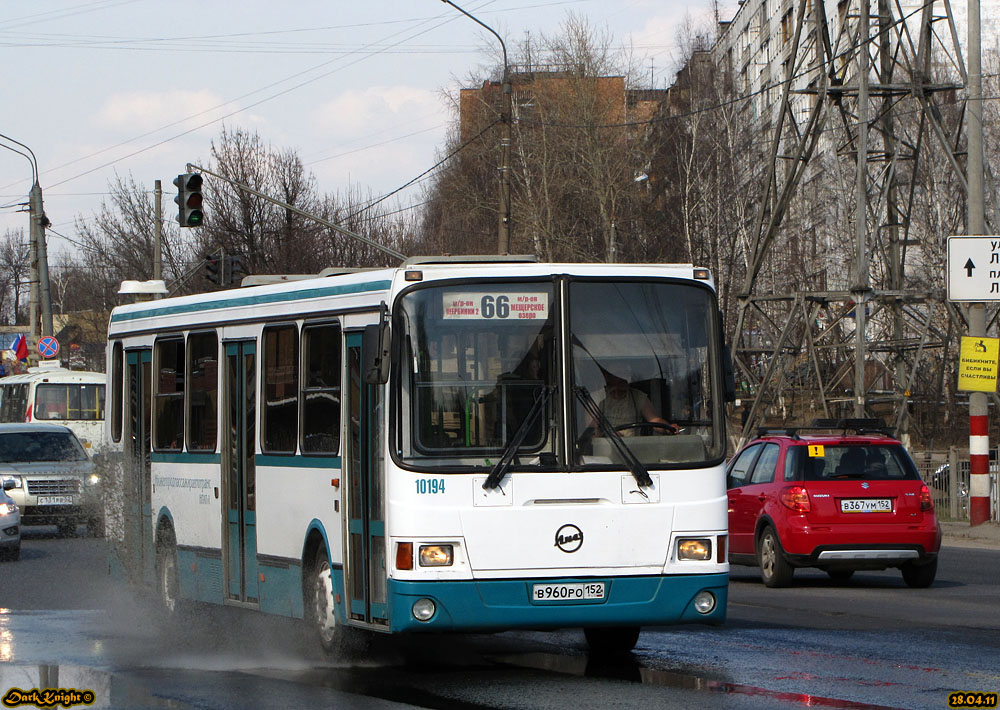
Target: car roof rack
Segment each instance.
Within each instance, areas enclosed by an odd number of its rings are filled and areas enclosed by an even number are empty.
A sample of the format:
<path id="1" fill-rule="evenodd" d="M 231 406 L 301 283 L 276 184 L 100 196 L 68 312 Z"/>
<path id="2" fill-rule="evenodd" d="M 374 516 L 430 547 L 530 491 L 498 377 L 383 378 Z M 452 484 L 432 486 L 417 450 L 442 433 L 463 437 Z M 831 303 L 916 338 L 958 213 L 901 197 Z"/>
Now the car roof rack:
<path id="1" fill-rule="evenodd" d="M 885 424 L 884 420 L 877 418 L 854 418 L 826 419 L 820 418 L 814 420 L 812 428 L 834 429 L 854 432 L 860 434 L 876 433 L 889 437 L 894 437 L 894 431 Z"/>
<path id="2" fill-rule="evenodd" d="M 793 438 L 799 438 L 798 431 L 803 427 L 790 426 L 792 427 L 772 427 L 762 426 L 757 429 L 757 437 L 774 436 L 789 436 Z"/>
<path id="3" fill-rule="evenodd" d="M 857 435 L 870 434 L 879 434 L 887 437 L 894 438 L 894 432 L 880 418 L 843 418 L 839 419 L 827 418 L 818 418 L 813 421 L 812 425 L 796 425 L 784 427 L 764 426 L 757 428 L 757 437 L 774 436 L 788 436 L 796 439 L 800 438 L 800 433 L 819 431 L 841 430 L 845 433 L 852 432 Z"/>

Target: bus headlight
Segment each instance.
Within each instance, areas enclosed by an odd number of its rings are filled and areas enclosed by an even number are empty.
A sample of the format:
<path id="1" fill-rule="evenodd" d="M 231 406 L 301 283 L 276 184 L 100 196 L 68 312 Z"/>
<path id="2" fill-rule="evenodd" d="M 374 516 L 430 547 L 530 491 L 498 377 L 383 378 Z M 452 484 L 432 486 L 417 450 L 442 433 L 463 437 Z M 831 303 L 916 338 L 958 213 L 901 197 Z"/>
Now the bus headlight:
<path id="1" fill-rule="evenodd" d="M 677 545 L 677 553 L 678 560 L 696 560 L 701 561 L 710 560 L 712 556 L 712 541 L 708 538 L 683 538 L 678 540 Z"/>
<path id="2" fill-rule="evenodd" d="M 702 590 L 696 596 L 694 600 L 694 606 L 697 612 L 704 615 L 711 613 L 715 608 L 717 603 L 714 594 L 708 591 Z"/>
<path id="3" fill-rule="evenodd" d="M 93 473 L 88 476 L 86 480 L 89 485 L 97 485 L 100 481 L 100 477 L 97 473 Z"/>
<path id="4" fill-rule="evenodd" d="M 426 598 L 422 598 L 414 602 L 412 609 L 413 616 L 419 621 L 425 622 L 430 620 L 433 616 L 436 610 L 436 606 L 432 599 Z"/>
<path id="5" fill-rule="evenodd" d="M 421 545 L 419 548 L 419 563 L 421 567 L 451 566 L 454 560 L 453 545 L 449 544 L 437 544 L 435 545 Z"/>

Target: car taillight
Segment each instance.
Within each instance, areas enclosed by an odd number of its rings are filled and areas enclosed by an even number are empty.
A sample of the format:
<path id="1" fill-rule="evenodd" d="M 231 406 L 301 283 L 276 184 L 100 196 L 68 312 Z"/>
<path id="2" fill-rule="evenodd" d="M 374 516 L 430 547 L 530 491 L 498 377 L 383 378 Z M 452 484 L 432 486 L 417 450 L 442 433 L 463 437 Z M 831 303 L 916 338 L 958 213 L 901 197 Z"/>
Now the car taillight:
<path id="1" fill-rule="evenodd" d="M 920 511 L 932 511 L 934 507 L 932 498 L 927 485 L 922 485 L 920 493 Z"/>
<path id="2" fill-rule="evenodd" d="M 801 513 L 807 513 L 811 511 L 811 506 L 807 491 L 804 486 L 787 486 L 780 491 L 779 499 L 783 505 L 796 512 Z"/>

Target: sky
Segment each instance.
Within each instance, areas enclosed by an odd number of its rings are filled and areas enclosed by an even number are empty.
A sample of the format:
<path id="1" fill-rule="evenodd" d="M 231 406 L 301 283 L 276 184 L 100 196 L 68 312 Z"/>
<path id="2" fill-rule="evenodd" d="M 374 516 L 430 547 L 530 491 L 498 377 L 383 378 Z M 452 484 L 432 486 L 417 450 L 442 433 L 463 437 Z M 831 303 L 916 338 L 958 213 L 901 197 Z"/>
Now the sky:
<path id="1" fill-rule="evenodd" d="M 93 220 L 116 177 L 131 178 L 151 190 L 155 179 L 162 180 L 164 219 L 175 215 L 173 180 L 188 162 L 208 165 L 211 147 L 223 128 L 252 130 L 276 150 L 293 149 L 315 177 L 321 194 L 355 190 L 378 197 L 405 184 L 438 162 L 453 113 L 445 96 L 468 83 L 470 75 L 486 78 L 499 44 L 494 36 L 441 0 L 339 0 L 166 2 L 162 0 L 6 0 L 0 4 L 0 63 L 8 72 L 0 115 L 0 133 L 27 146 L 36 155 L 49 229 L 50 256 L 73 248 L 75 219 Z M 680 56 L 676 39 L 683 22 L 711 22 L 712 0 L 456 0 L 458 4 L 504 37 L 510 55 L 526 37 L 557 33 L 570 13 L 587 19 L 595 29 L 610 31 L 621 46 L 630 47 L 646 78 L 643 87 L 667 88 L 673 80 Z M 0 234 L 28 227 L 28 214 L 22 211 L 33 182 L 30 160 L 10 150 L 0 150 Z M 421 182 L 393 196 L 399 209 L 421 202 Z M 722 2 L 722 19 L 735 13 L 736 2 Z"/>

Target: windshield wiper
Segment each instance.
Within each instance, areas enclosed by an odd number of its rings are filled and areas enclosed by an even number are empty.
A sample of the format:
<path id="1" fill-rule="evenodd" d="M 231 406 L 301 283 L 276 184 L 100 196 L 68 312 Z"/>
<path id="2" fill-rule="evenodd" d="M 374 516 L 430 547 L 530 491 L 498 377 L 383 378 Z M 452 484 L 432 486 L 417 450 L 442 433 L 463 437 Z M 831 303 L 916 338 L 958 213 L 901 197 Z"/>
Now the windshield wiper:
<path id="1" fill-rule="evenodd" d="M 483 484 L 482 489 L 492 489 L 498 487 L 508 470 L 510 465 L 531 428 L 545 407 L 555 387 L 541 387 L 530 409 L 512 438 L 505 448 L 501 458 L 493 468 Z"/>
<path id="2" fill-rule="evenodd" d="M 645 466 L 628 447 L 623 438 L 612 426 L 610 422 L 584 386 L 574 387 L 574 394 L 580 400 L 588 414 L 594 419 L 603 434 L 612 444 L 626 463 L 635 479 L 640 487 L 652 487 L 653 482 Z"/>

